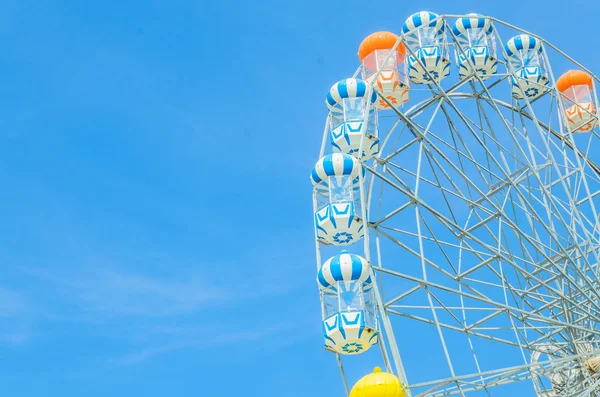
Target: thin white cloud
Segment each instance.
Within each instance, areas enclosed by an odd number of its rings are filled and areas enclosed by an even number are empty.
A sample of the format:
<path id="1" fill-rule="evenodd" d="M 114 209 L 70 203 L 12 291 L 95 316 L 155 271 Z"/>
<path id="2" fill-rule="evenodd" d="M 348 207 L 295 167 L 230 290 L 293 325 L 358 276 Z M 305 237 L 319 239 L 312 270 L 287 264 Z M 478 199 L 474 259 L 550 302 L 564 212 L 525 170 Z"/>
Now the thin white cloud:
<path id="1" fill-rule="evenodd" d="M 224 346 L 269 338 L 278 344 L 290 343 L 288 335 L 303 335 L 301 330 L 286 332 L 290 327 L 287 323 L 280 326 L 271 324 L 266 328 L 261 328 L 262 321 L 251 320 L 245 329 L 238 330 L 238 324 L 230 325 L 232 316 L 217 314 L 232 310 L 237 314 L 241 305 L 252 307 L 249 299 L 256 299 L 257 306 L 266 299 L 273 299 L 273 294 L 289 293 L 289 289 L 272 288 L 277 285 L 287 287 L 289 283 L 269 282 L 266 288 L 256 288 L 259 280 L 249 278 L 228 282 L 224 275 L 210 279 L 199 271 L 183 271 L 179 269 L 167 272 L 147 274 L 104 268 L 86 268 L 77 269 L 68 274 L 36 268 L 19 268 L 32 277 L 43 287 L 32 292 L 45 321 L 80 323 L 85 327 L 91 325 L 85 332 L 91 332 L 97 337 L 118 341 L 113 347 L 123 346 L 131 351 L 111 361 L 111 365 L 133 365 L 142 363 L 156 356 L 183 349 L 200 349 L 217 346 Z M 19 340 L 17 333 L 13 333 L 11 338 L 15 342 Z M 294 321 L 294 327 L 300 326 Z"/>
<path id="2" fill-rule="evenodd" d="M 139 364 L 144 362 L 156 356 L 173 351 L 186 348 L 192 346 L 187 342 L 182 342 L 180 341 L 158 346 L 148 347 L 138 351 L 130 353 L 111 361 L 118 365 L 127 366 Z"/>
<path id="3" fill-rule="evenodd" d="M 21 294 L 14 291 L 6 288 L 0 287 L 0 317 L 13 317 L 22 314 L 28 310 L 28 306 L 25 302 L 24 298 Z"/>
<path id="4" fill-rule="evenodd" d="M 229 346 L 249 342 L 255 342 L 269 339 L 278 341 L 277 346 L 282 347 L 286 344 L 295 343 L 297 339 L 282 338 L 281 335 L 302 335 L 302 332 L 296 327 L 291 327 L 287 325 L 275 326 L 258 329 L 251 329 L 233 332 L 221 332 L 217 330 L 205 327 L 171 327 L 161 328 L 153 330 L 155 332 L 176 336 L 176 340 L 145 347 L 133 352 L 124 355 L 111 361 L 119 365 L 134 365 L 142 363 L 157 356 L 179 350 L 186 349 L 200 349 Z"/>
<path id="5" fill-rule="evenodd" d="M 21 293 L 0 286 L 0 344 L 11 345 L 22 345 L 28 342 L 31 337 L 31 327 L 32 317 L 34 310 Z"/>
<path id="6" fill-rule="evenodd" d="M 29 273 L 56 285 L 58 293 L 66 297 L 70 304 L 76 306 L 83 314 L 106 317 L 132 316 L 147 317 L 160 317 L 181 315 L 196 312 L 222 299 L 224 295 L 220 289 L 212 286 L 200 274 L 187 274 L 174 278 L 163 278 L 153 277 L 148 275 L 97 269 L 88 271 L 75 276 L 60 276 L 34 269 L 23 269 Z"/>
<path id="7" fill-rule="evenodd" d="M 29 342 L 31 338 L 31 332 L 28 330 L 23 330 L 21 331 L 6 331 L 4 332 L 0 331 L 0 343 L 15 346 L 23 345 Z"/>
<path id="8" fill-rule="evenodd" d="M 220 299 L 224 296 L 219 289 L 207 286 L 205 281 L 197 275 L 192 275 L 185 279 L 174 280 L 153 278 L 148 276 L 111 272 L 98 273 L 96 280 L 85 280 L 78 292 L 79 296 L 88 304 L 91 310 L 109 314 L 136 316 L 169 316 L 195 312 Z"/>

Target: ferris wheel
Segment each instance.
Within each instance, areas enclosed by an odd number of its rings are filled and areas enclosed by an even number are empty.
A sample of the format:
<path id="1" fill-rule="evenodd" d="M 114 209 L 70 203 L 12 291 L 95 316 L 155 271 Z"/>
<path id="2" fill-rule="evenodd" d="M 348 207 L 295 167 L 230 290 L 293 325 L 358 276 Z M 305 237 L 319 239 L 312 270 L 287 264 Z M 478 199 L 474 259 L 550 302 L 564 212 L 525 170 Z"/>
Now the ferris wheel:
<path id="1" fill-rule="evenodd" d="M 600 287 L 598 280 L 600 252 L 600 168 L 592 160 L 598 144 L 597 77 L 543 38 L 491 17 L 475 14 L 446 16 L 423 11 L 410 16 L 397 31 L 372 33 L 357 47 L 360 66 L 355 74 L 334 84 L 325 98 L 328 112 L 320 155 L 312 172 L 317 271 L 325 348 L 335 356 L 346 392 L 352 397 L 499 396 L 577 397 L 600 396 Z M 348 368 L 383 367 L 359 380 Z"/>

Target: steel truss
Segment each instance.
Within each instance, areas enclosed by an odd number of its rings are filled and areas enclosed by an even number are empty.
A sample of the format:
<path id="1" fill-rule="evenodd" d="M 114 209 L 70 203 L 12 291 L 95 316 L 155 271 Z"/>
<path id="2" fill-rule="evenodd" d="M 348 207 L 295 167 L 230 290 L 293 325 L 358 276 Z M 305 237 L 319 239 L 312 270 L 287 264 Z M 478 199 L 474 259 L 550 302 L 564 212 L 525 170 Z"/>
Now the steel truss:
<path id="1" fill-rule="evenodd" d="M 576 138 L 562 127 L 559 94 L 554 89 L 535 101 L 511 101 L 507 79 L 514 73 L 507 64 L 508 72 L 483 81 L 475 75 L 445 89 L 435 82 L 427 86 L 428 96 L 404 111 L 381 96 L 392 108 L 393 121 L 385 134 L 380 131 L 381 151 L 376 159 L 362 164 L 368 172 L 361 182 L 363 219 L 369 220 L 364 239 L 364 255 L 371 263 L 382 328 L 381 349 L 384 365 L 407 385 L 408 396 L 504 396 L 503 386 L 527 380 L 529 395 L 552 396 L 600 396 L 600 377 L 586 369 L 585 360 L 600 355 L 600 288 L 598 284 L 600 237 L 597 207 L 600 188 L 600 168 L 589 158 L 597 131 Z M 439 340 L 416 341 L 439 351 L 446 368 L 421 377 L 437 379 L 410 383 L 413 374 L 406 370 L 400 351 L 405 351 L 404 328 L 396 326 L 400 322 L 432 327 Z M 497 43 L 505 43 L 498 34 L 501 29 L 528 34 L 542 40 L 543 46 L 586 71 L 584 67 L 541 38 L 492 17 Z M 497 355 L 506 356 L 511 365 L 494 366 Z M 341 356 L 337 357 L 345 388 L 349 391 Z M 457 357 L 454 346 L 459 344 L 456 334 L 467 348 Z M 545 353 L 547 359 L 533 363 L 531 355 Z M 320 243 L 316 243 L 318 267 L 322 264 Z M 554 87 L 555 78 L 549 65 L 550 85 Z M 327 138 L 326 128 L 321 150 L 323 156 Z M 464 15 L 443 15 L 444 20 Z M 450 25 L 445 28 L 454 40 Z"/>

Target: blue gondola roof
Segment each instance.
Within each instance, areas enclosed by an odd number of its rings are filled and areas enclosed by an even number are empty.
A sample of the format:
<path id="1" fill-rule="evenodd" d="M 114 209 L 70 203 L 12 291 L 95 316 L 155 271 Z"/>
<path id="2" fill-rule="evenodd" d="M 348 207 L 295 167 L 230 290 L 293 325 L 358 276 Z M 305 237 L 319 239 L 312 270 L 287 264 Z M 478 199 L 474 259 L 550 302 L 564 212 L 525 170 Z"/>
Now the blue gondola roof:
<path id="1" fill-rule="evenodd" d="M 531 36 L 525 34 L 521 34 L 512 38 L 506 43 L 504 47 L 508 57 L 512 57 L 517 55 L 519 50 L 534 50 L 541 54 L 542 50 L 541 41 Z"/>
<path id="2" fill-rule="evenodd" d="M 361 256 L 342 251 L 340 254 L 329 259 L 323 264 L 318 273 L 317 279 L 319 286 L 325 293 L 332 294 L 337 293 L 337 282 L 350 282 L 355 281 L 362 282 L 364 292 L 368 292 L 372 287 L 371 278 L 369 272 L 368 262 Z"/>
<path id="3" fill-rule="evenodd" d="M 322 194 L 327 194 L 328 186 L 327 181 L 330 176 L 349 176 L 352 180 L 354 190 L 359 189 L 359 171 L 365 173 L 364 169 L 356 158 L 350 155 L 342 153 L 332 153 L 321 158 L 316 164 L 311 173 L 311 180 L 316 190 Z"/>
<path id="4" fill-rule="evenodd" d="M 417 28 L 422 27 L 427 27 L 436 28 L 440 33 L 444 33 L 444 22 L 442 18 L 439 18 L 439 15 L 431 12 L 426 11 L 422 11 L 414 14 L 409 17 L 404 24 L 402 28 L 403 34 L 407 34 Z"/>
<path id="5" fill-rule="evenodd" d="M 364 97 L 367 93 L 368 83 L 360 79 L 350 78 L 348 79 L 341 80 L 332 86 L 326 98 L 326 104 L 330 111 L 335 112 L 342 112 L 341 103 L 343 99 L 348 98 Z M 371 104 L 376 101 L 377 97 L 375 90 L 371 90 Z"/>
<path id="6" fill-rule="evenodd" d="M 466 40 L 466 34 L 468 30 L 478 28 L 484 30 L 486 35 L 491 35 L 493 31 L 493 27 L 489 18 L 486 18 L 479 14 L 468 14 L 468 17 L 459 18 L 455 23 L 452 28 L 453 35 L 454 33 L 460 41 Z"/>

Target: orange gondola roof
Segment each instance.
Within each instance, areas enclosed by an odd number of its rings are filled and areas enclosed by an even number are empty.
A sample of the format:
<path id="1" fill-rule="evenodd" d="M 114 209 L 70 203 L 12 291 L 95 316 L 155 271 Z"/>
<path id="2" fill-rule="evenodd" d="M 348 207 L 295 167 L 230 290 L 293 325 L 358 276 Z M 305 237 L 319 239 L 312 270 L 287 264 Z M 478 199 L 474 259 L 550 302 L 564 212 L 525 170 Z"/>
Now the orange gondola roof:
<path id="1" fill-rule="evenodd" d="M 376 50 L 392 49 L 399 37 L 398 35 L 390 32 L 381 31 L 372 34 L 365 38 L 359 46 L 358 55 L 361 62 L 367 56 Z M 396 49 L 396 51 L 404 56 L 406 51 L 405 48 L 404 43 L 400 42 Z"/>
<path id="2" fill-rule="evenodd" d="M 570 70 L 560 76 L 556 83 L 557 88 L 559 92 L 563 92 L 569 88 L 578 85 L 587 85 L 592 88 L 592 79 L 591 75 L 583 71 L 579 70 Z"/>

